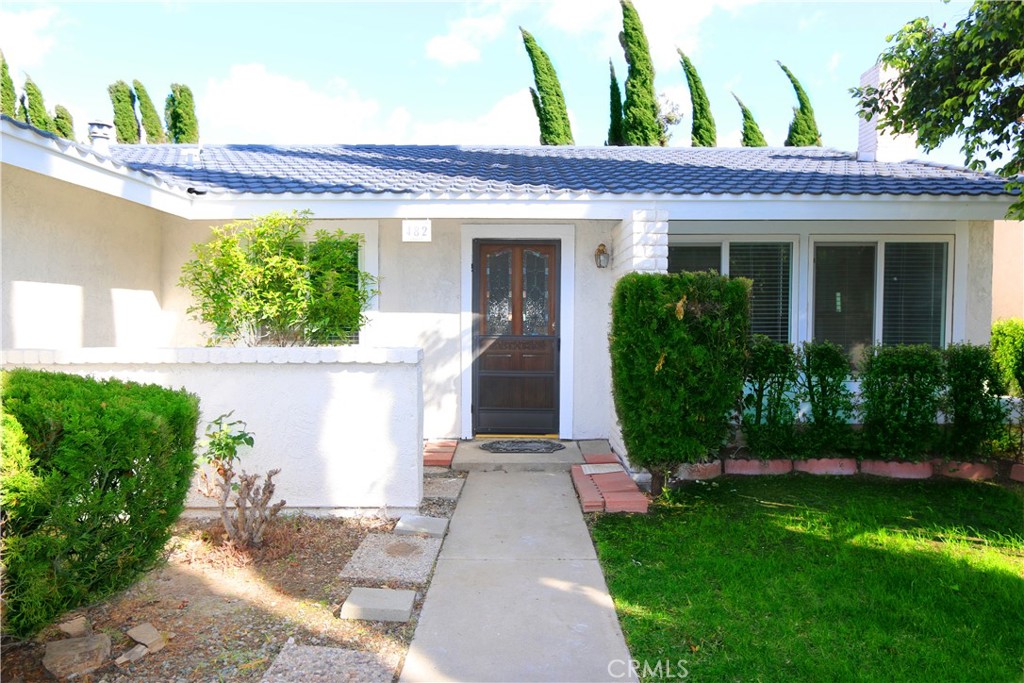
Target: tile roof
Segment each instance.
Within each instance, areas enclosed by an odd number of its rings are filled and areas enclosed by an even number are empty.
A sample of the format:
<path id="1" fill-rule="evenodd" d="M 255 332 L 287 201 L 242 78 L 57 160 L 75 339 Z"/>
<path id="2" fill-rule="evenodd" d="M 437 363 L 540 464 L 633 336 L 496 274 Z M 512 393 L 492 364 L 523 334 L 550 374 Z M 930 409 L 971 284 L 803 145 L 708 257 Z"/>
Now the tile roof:
<path id="1" fill-rule="evenodd" d="M 201 146 L 165 145 L 112 146 L 111 157 L 131 168 L 154 174 L 168 183 L 215 192 L 285 193 L 477 195 L 568 194 L 609 195 L 735 195 L 739 194 L 874 195 L 1003 195 L 1005 181 L 993 175 L 924 162 L 879 163 L 857 161 L 855 154 L 824 148 L 754 148 L 520 147 L 376 145 L 307 145 L 283 146 L 226 144 Z"/>

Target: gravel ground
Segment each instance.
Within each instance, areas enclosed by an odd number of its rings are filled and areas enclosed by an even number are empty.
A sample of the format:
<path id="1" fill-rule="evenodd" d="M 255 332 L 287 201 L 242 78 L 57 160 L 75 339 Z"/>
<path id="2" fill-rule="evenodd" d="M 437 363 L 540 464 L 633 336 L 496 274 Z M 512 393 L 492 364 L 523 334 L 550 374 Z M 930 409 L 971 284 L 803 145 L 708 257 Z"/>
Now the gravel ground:
<path id="1" fill-rule="evenodd" d="M 260 680 L 291 637 L 296 645 L 341 648 L 372 654 L 379 662 L 393 662 L 397 672 L 409 646 L 429 582 L 385 581 L 340 578 L 341 571 L 366 536 L 391 532 L 396 521 L 374 518 L 343 519 L 288 516 L 277 520 L 262 551 L 242 554 L 224 545 L 218 522 L 183 519 L 177 526 L 166 563 L 149 573 L 129 589 L 102 602 L 64 615 L 65 620 L 81 614 L 89 619 L 96 631 L 108 633 L 113 640 L 112 660 L 133 646 L 125 632 L 148 621 L 170 638 L 165 648 L 123 668 L 111 664 L 77 680 L 86 683 L 180 683 Z M 412 620 L 406 624 L 340 620 L 333 614 L 356 585 L 417 590 Z M 54 681 L 40 665 L 46 642 L 63 636 L 52 626 L 27 643 L 4 644 L 0 676 L 4 683 L 48 683 Z M 451 518 L 456 500 L 424 499 L 419 514 Z M 459 476 L 445 469 L 443 477 Z"/>

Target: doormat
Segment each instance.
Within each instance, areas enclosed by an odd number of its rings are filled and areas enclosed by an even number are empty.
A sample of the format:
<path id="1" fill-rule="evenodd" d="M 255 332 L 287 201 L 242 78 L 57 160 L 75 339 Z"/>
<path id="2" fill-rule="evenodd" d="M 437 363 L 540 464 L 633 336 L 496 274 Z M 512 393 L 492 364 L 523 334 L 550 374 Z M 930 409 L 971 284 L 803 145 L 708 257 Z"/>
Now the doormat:
<path id="1" fill-rule="evenodd" d="M 492 453 L 549 453 L 564 449 L 564 445 L 557 442 L 546 440 L 525 440 L 514 439 L 510 440 L 500 440 L 488 441 L 480 445 L 482 449 Z"/>

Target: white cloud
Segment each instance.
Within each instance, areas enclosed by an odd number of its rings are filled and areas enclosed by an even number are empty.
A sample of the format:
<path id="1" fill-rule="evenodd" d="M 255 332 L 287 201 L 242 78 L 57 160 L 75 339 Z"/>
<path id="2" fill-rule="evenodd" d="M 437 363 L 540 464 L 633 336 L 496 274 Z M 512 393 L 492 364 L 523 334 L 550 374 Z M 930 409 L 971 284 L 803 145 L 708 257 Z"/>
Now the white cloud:
<path id="1" fill-rule="evenodd" d="M 52 6 L 16 12 L 4 10 L 0 10 L 0 46 L 4 51 L 4 56 L 9 65 L 12 77 L 17 82 L 21 80 L 23 72 L 42 63 L 45 57 L 55 45 L 56 40 L 50 31 L 59 11 Z"/>
<path id="2" fill-rule="evenodd" d="M 448 119 L 436 122 L 414 122 L 407 142 L 415 144 L 472 144 L 495 145 L 538 145 L 539 129 L 528 89 L 524 88 L 498 100 L 486 113 L 474 119 L 468 120 Z M 567 112 L 573 120 L 573 111 Z"/>
<path id="3" fill-rule="evenodd" d="M 412 112 L 401 106 L 387 111 L 377 100 L 362 95 L 342 79 L 334 79 L 321 90 L 307 82 L 269 71 L 263 64 L 233 65 L 224 78 L 209 78 L 204 93 L 197 93 L 197 110 L 202 141 L 210 143 L 297 144 L 327 143 L 452 144 L 537 144 L 538 128 L 528 90 L 524 88 L 500 99 L 485 114 L 469 119 L 450 118 L 437 121 L 417 120 Z"/>
<path id="4" fill-rule="evenodd" d="M 426 44 L 426 55 L 448 67 L 480 60 L 480 47 L 496 39 L 505 28 L 509 17 L 513 10 L 513 6 L 503 3 L 491 3 L 484 5 L 483 12 L 470 5 L 470 14 L 450 23 L 446 34 L 432 37 Z"/>
<path id="5" fill-rule="evenodd" d="M 837 70 L 842 60 L 842 56 L 841 52 L 837 51 L 831 55 L 827 65 L 827 69 L 830 79 L 835 80 L 836 76 Z"/>

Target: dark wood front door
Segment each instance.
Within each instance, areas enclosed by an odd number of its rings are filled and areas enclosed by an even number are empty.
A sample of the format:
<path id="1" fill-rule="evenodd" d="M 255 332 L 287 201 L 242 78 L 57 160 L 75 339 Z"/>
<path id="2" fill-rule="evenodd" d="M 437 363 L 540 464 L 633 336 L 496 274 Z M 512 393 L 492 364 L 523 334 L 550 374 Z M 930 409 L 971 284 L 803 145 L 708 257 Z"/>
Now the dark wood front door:
<path id="1" fill-rule="evenodd" d="M 557 242 L 474 241 L 473 414 L 475 434 L 554 434 L 558 432 L 558 398 L 559 348 L 558 327 L 559 255 Z"/>

